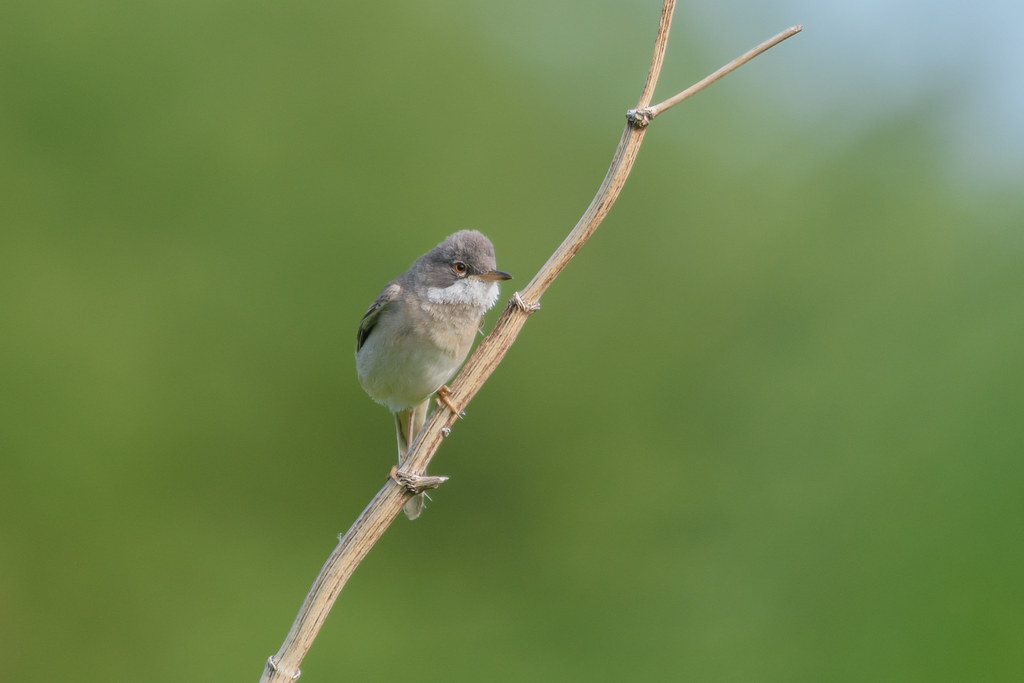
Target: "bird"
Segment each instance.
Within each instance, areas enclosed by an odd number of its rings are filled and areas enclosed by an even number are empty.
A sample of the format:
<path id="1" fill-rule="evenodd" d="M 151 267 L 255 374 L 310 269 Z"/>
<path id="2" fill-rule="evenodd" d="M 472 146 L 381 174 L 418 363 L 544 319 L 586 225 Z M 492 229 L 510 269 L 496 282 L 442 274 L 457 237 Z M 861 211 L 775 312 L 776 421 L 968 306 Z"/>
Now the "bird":
<path id="1" fill-rule="evenodd" d="M 357 376 L 362 387 L 372 399 L 388 408 L 394 415 L 397 435 L 399 468 L 426 418 L 431 395 L 438 391 L 440 400 L 454 410 L 447 398 L 447 383 L 466 359 L 486 311 L 493 307 L 499 296 L 499 282 L 511 279 L 512 275 L 497 269 L 494 248 L 490 240 L 478 230 L 461 230 L 450 235 L 432 249 L 416 259 L 406 271 L 388 283 L 366 311 L 358 326 L 355 356 Z M 416 519 L 424 508 L 424 493 L 418 493 L 404 505 L 404 512 L 409 519 Z"/>

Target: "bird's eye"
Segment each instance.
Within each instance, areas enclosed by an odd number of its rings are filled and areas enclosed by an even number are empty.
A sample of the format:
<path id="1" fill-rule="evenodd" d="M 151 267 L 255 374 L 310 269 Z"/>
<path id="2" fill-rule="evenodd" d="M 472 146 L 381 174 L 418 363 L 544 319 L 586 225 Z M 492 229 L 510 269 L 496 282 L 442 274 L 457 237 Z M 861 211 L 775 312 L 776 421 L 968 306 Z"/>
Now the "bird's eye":
<path id="1" fill-rule="evenodd" d="M 458 275 L 465 275 L 467 272 L 467 265 L 463 262 L 459 261 L 455 261 L 452 265 L 454 272 Z"/>

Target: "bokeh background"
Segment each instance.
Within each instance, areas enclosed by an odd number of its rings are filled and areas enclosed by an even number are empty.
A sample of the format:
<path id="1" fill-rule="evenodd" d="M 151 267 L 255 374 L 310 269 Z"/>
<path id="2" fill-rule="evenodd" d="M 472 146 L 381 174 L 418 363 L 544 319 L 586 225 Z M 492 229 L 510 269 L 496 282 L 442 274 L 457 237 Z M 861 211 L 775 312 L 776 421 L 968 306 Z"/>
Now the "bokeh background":
<path id="1" fill-rule="evenodd" d="M 624 193 L 606 222 L 548 293 L 518 341 L 434 461 L 432 471 L 452 476 L 418 523 L 397 522 L 356 573 L 303 666 L 305 680 L 540 681 L 988 681 L 1024 679 L 1024 91 L 1020 3 L 729 1 L 680 3 L 658 95 L 667 97 L 779 30 L 803 22 L 806 31 L 655 122 Z M 547 2 L 135 2 L 6 2 L 0 15 L 0 639 L 9 680 L 254 681 L 282 640 L 323 559 L 382 482 L 395 454 L 391 417 L 357 386 L 352 356 L 356 323 L 385 282 L 456 228 L 479 227 L 496 242 L 500 266 L 525 284 L 572 226 L 593 195 L 644 80 L 660 4 L 655 0 Z"/>

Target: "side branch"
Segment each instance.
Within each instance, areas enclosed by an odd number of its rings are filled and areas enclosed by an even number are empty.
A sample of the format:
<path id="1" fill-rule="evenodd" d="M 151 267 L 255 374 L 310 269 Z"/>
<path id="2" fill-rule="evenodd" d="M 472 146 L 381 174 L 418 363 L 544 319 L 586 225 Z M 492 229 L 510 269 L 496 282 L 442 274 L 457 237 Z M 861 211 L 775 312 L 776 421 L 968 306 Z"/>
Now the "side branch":
<path id="1" fill-rule="evenodd" d="M 643 126 L 658 115 L 694 95 L 769 49 L 802 31 L 802 25 L 796 25 L 781 32 L 728 63 L 698 82 L 665 101 L 649 107 L 637 107 L 642 113 L 638 115 L 645 120 Z"/>

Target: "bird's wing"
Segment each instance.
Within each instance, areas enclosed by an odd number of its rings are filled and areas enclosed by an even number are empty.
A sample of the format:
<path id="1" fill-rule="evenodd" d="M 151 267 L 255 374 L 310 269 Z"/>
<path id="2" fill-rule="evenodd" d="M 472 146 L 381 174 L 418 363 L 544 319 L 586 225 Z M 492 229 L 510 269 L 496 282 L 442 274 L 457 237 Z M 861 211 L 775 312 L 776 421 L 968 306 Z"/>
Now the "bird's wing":
<path id="1" fill-rule="evenodd" d="M 399 284 L 393 282 L 386 286 L 382 291 L 368 309 L 361 320 L 357 333 L 357 341 L 356 352 L 360 349 L 377 323 L 380 315 L 391 302 L 396 299 L 402 289 Z"/>

